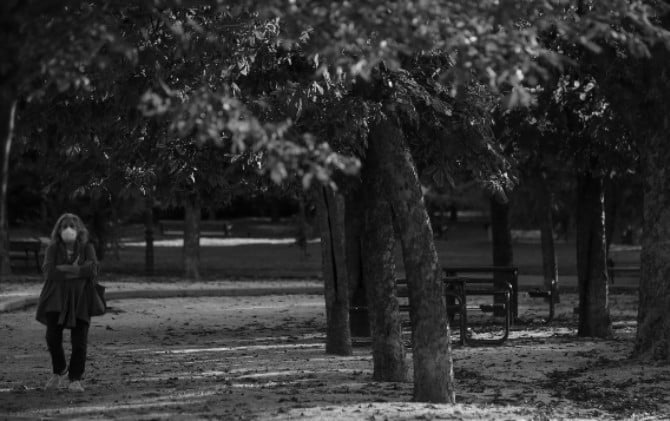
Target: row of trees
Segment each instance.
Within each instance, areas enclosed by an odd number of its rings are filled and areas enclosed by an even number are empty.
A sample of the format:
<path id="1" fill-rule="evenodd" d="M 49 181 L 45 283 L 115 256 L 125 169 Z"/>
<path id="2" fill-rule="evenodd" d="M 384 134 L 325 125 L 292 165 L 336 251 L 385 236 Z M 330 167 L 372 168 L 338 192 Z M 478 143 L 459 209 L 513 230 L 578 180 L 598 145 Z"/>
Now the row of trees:
<path id="1" fill-rule="evenodd" d="M 667 47 L 670 43 L 666 1 L 634 2 L 615 0 L 604 2 L 553 0 L 470 2 L 433 0 L 418 2 L 381 1 L 358 4 L 314 0 L 229 3 L 165 0 L 123 5 L 115 3 L 9 1 L 0 6 L 4 48 L 0 73 L 0 108 L 3 166 L 0 197 L 0 269 L 8 268 L 6 199 L 12 144 L 32 148 L 39 159 L 56 159 L 65 164 L 59 173 L 46 175 L 48 181 L 76 186 L 111 203 L 132 189 L 152 204 L 152 195 L 179 198 L 186 213 L 185 250 L 197 250 L 199 207 L 208 196 L 265 178 L 311 191 L 319 205 L 328 327 L 327 352 L 343 354 L 351 353 L 349 302 L 368 298 L 376 379 L 402 381 L 407 375 L 403 345 L 400 340 L 392 249 L 397 237 L 401 246 L 410 294 L 415 400 L 454 402 L 453 368 L 440 268 L 421 185 L 443 187 L 463 179 L 478 180 L 492 196 L 495 265 L 511 263 L 506 195 L 521 175 L 535 180 L 544 215 L 550 216 L 553 172 L 570 168 L 577 180 L 578 265 L 580 296 L 580 335 L 608 336 L 611 328 L 607 304 L 606 237 L 603 184 L 606 176 L 642 169 L 645 190 L 641 290 L 637 352 L 641 356 L 668 359 L 668 278 L 670 271 L 665 239 L 669 233 L 667 181 L 662 170 L 670 152 L 667 137 Z M 550 230 L 545 218 L 543 247 L 547 261 L 547 281 L 555 277 Z M 197 255 L 186 256 L 191 265 L 197 276 Z"/>

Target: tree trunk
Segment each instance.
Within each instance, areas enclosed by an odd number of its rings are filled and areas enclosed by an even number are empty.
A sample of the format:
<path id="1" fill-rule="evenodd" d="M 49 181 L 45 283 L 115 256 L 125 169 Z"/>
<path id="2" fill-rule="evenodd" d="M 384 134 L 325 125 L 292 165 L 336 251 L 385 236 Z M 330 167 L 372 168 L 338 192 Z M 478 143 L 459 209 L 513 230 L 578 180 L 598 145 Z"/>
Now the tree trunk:
<path id="1" fill-rule="evenodd" d="M 197 192 L 192 192 L 187 195 L 184 205 L 185 212 L 184 221 L 184 234 L 183 255 L 184 277 L 195 280 L 200 280 L 200 274 L 199 270 L 200 260 L 200 220 L 201 206 L 199 196 Z"/>
<path id="2" fill-rule="evenodd" d="M 301 195 L 298 200 L 298 211 L 296 225 L 296 245 L 301 249 L 303 253 L 303 257 L 309 257 L 308 247 L 309 227 L 307 221 L 306 212 L 305 199 L 303 195 Z"/>
<path id="3" fill-rule="evenodd" d="M 619 201 L 621 196 L 619 187 L 616 182 L 617 181 L 608 177 L 604 181 L 604 197 L 606 233 L 606 250 L 609 256 L 609 251 L 616 225 Z"/>
<path id="4" fill-rule="evenodd" d="M 382 196 L 382 187 L 383 179 L 379 173 L 379 164 L 376 156 L 372 156 L 373 150 L 369 148 L 362 177 L 363 181 L 363 218 L 362 253 L 363 275 L 367 299 L 372 340 L 373 372 L 373 379 L 377 381 L 391 381 L 402 382 L 407 380 L 408 370 L 404 345 L 402 341 L 401 322 L 395 282 L 395 238 L 390 206 Z"/>
<path id="5" fill-rule="evenodd" d="M 363 210 L 360 204 L 362 198 L 360 192 L 360 188 L 350 193 L 345 197 L 345 223 L 346 261 L 349 285 L 348 285 L 350 305 L 350 330 L 352 336 L 365 337 L 369 337 L 371 332 L 370 327 L 365 287 L 363 278 L 361 256 L 361 235 L 362 223 L 361 214 Z"/>
<path id="6" fill-rule="evenodd" d="M 144 220 L 145 236 L 145 274 L 148 276 L 153 276 L 154 272 L 154 226 L 153 201 L 153 197 L 148 193 L 145 198 Z"/>
<path id="7" fill-rule="evenodd" d="M 666 114 L 657 132 L 647 137 L 647 143 L 643 149 L 642 163 L 644 184 L 644 233 L 642 241 L 640 285 L 640 295 L 638 311 L 638 328 L 634 353 L 641 358 L 666 361 L 670 359 L 670 214 L 670 171 L 668 171 L 668 163 L 670 159 L 670 148 L 668 142 L 668 134 L 670 130 L 670 120 Z"/>
<path id="8" fill-rule="evenodd" d="M 509 216 L 509 202 L 497 198 L 492 196 L 490 199 L 492 251 L 493 257 L 493 266 L 509 267 L 513 265 L 513 252 L 510 221 Z M 509 275 L 502 273 L 494 273 L 494 283 L 497 288 L 504 288 L 505 284 L 510 282 Z M 516 301 L 517 291 L 514 291 L 511 300 L 511 308 L 512 320 L 516 319 L 518 315 L 518 307 Z M 503 303 L 505 297 L 495 296 L 494 303 Z M 496 316 L 505 316 L 499 311 L 495 311 Z"/>
<path id="9" fill-rule="evenodd" d="M 608 293 L 608 281 L 606 260 L 605 220 L 603 187 L 602 178 L 588 171 L 578 175 L 577 188 L 578 192 L 577 203 L 577 257 L 579 304 L 579 319 L 578 336 L 611 337 L 611 324 L 609 312 Z"/>
<path id="10" fill-rule="evenodd" d="M 7 194 L 9 178 L 9 161 L 14 132 L 14 128 L 16 105 L 16 99 L 8 92 L 0 92 L 0 138 L 2 142 L 0 154 L 2 168 L 0 174 L 0 276 L 5 276 L 11 274 L 11 269 L 9 255 L 9 227 L 7 203 Z"/>
<path id="11" fill-rule="evenodd" d="M 321 236 L 322 264 L 324 284 L 324 293 L 326 304 L 326 321 L 327 325 L 326 338 L 326 353 L 337 355 L 352 355 L 351 337 L 349 325 L 349 303 L 348 272 L 346 260 L 345 222 L 345 203 L 343 197 L 328 187 L 318 187 L 317 192 L 317 198 L 320 230 Z"/>
<path id="12" fill-rule="evenodd" d="M 455 402 L 455 395 L 450 335 L 448 326 L 442 273 L 434 243 L 432 231 L 415 165 L 406 146 L 403 133 L 388 120 L 382 120 L 372 130 L 369 137 L 369 151 L 379 157 L 382 176 L 386 182 L 386 191 L 399 232 L 402 246 L 404 263 L 409 291 L 410 310 L 413 338 L 414 387 L 414 400 L 422 402 Z"/>
<path id="13" fill-rule="evenodd" d="M 109 220 L 103 209 L 100 208 L 98 203 L 92 203 L 94 210 L 92 217 L 92 228 L 97 240 L 95 243 L 96 253 L 99 260 L 104 260 L 106 256 L 107 246 L 109 235 Z"/>
<path id="14" fill-rule="evenodd" d="M 544 290 L 552 292 L 550 298 L 555 303 L 559 303 L 558 286 L 558 269 L 554 244 L 552 210 L 552 200 L 551 193 L 544 179 L 539 179 L 538 184 L 537 196 L 539 201 L 541 244 L 543 263 Z M 549 318 L 554 318 L 552 313 Z M 551 308 L 553 314 L 553 305 Z"/>

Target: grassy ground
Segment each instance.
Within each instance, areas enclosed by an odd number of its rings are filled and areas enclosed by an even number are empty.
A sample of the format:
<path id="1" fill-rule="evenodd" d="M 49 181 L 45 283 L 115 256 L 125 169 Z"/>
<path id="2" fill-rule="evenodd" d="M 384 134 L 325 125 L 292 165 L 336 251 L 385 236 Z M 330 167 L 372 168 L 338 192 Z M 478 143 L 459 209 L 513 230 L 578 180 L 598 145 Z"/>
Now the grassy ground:
<path id="1" fill-rule="evenodd" d="M 205 246 L 201 248 L 201 265 L 204 276 L 253 277 L 318 277 L 321 273 L 321 251 L 318 242 L 308 243 L 306 252 L 294 244 L 258 244 L 227 246 Z M 490 265 L 492 260 L 491 243 L 482 225 L 473 223 L 462 223 L 450 226 L 447 239 L 437 239 L 436 243 L 441 263 L 445 265 Z M 295 230 L 287 223 L 277 224 L 261 221 L 252 224 L 248 221 L 233 222 L 233 237 L 250 238 L 292 238 Z M 514 243 L 514 261 L 522 274 L 540 275 L 542 268 L 541 249 L 538 242 L 518 242 Z M 126 247 L 120 251 L 120 260 L 116 262 L 112 255 L 105 260 L 105 269 L 112 272 L 141 273 L 144 266 L 144 251 L 142 247 Z M 181 247 L 156 247 L 156 267 L 159 274 L 177 274 L 181 272 Z M 556 242 L 556 250 L 560 275 L 576 275 L 576 254 L 574 240 Z M 611 255 L 619 265 L 639 264 L 639 250 L 623 249 L 615 247 Z M 398 252 L 398 266 L 402 268 L 402 260 Z M 156 240 L 175 238 L 173 235 Z"/>
<path id="2" fill-rule="evenodd" d="M 297 278 L 313 278 L 321 276 L 321 250 L 317 239 L 312 239 L 305 250 L 292 243 L 296 230 L 290 221 L 273 223 L 266 219 L 246 218 L 232 221 L 233 228 L 231 237 L 242 239 L 284 239 L 282 244 L 271 244 L 267 243 L 247 244 L 241 241 L 234 245 L 208 245 L 209 237 L 203 238 L 200 252 L 202 273 L 205 278 L 237 277 L 254 278 L 281 277 Z M 447 239 L 437 239 L 436 244 L 442 265 L 491 265 L 491 244 L 481 223 L 463 222 L 449 226 Z M 108 273 L 131 274 L 136 275 L 144 272 L 143 228 L 138 225 L 127 227 L 124 231 L 124 240 L 117 259 L 114 252 L 109 252 L 103 262 L 103 272 Z M 182 271 L 182 251 L 180 246 L 162 246 L 161 242 L 180 239 L 179 235 L 156 235 L 155 260 L 156 274 L 160 276 L 179 276 Z M 514 261 L 522 275 L 540 275 L 542 268 L 541 248 L 538 241 L 516 241 L 514 245 Z M 576 271 L 574 240 L 555 242 L 560 276 L 575 275 Z M 621 266 L 639 264 L 639 250 L 614 246 L 611 257 Z M 17 268 L 17 272 L 35 271 L 32 264 L 27 269 L 22 261 Z M 402 271 L 402 260 L 398 252 L 398 267 Z"/>

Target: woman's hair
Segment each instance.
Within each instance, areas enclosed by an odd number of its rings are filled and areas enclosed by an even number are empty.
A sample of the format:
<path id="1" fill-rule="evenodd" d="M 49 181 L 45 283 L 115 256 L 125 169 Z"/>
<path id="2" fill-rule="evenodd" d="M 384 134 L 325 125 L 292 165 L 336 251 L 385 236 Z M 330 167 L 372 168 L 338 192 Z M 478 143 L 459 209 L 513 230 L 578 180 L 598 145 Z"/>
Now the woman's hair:
<path id="1" fill-rule="evenodd" d="M 76 229 L 77 233 L 77 241 L 81 244 L 86 244 L 89 239 L 89 233 L 86 227 L 80 217 L 74 214 L 70 213 L 65 213 L 59 217 L 54 226 L 50 236 L 51 244 L 55 244 L 62 241 L 60 236 L 61 228 L 63 221 L 68 220 L 72 221 Z"/>

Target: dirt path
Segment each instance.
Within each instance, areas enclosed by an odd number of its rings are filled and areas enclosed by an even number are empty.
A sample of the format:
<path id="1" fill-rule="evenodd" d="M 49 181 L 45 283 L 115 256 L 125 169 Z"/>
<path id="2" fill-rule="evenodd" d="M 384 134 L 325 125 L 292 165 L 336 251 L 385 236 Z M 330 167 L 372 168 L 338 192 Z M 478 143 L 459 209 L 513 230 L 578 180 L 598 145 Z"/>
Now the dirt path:
<path id="1" fill-rule="evenodd" d="M 634 334 L 634 296 L 613 296 L 616 337 L 612 340 L 577 339 L 574 334 L 571 310 L 575 297 L 564 297 L 559 321 L 549 326 L 533 322 L 517 328 L 503 347 L 455 347 L 454 356 L 458 386 L 458 406 L 411 403 L 412 384 L 372 383 L 369 347 L 356 347 L 353 357 L 327 357 L 323 348 L 324 316 L 322 296 L 268 296 L 243 298 L 234 297 L 117 301 L 112 312 L 94 320 L 90 336 L 89 361 L 85 378 L 86 393 L 79 395 L 41 390 L 50 370 L 42 326 L 33 320 L 33 310 L 0 315 L 0 418 L 125 419 L 359 419 L 363 420 L 404 419 L 667 419 L 670 409 L 670 367 L 641 364 L 628 360 Z M 528 321 L 538 320 L 544 308 L 525 306 L 522 313 Z"/>

